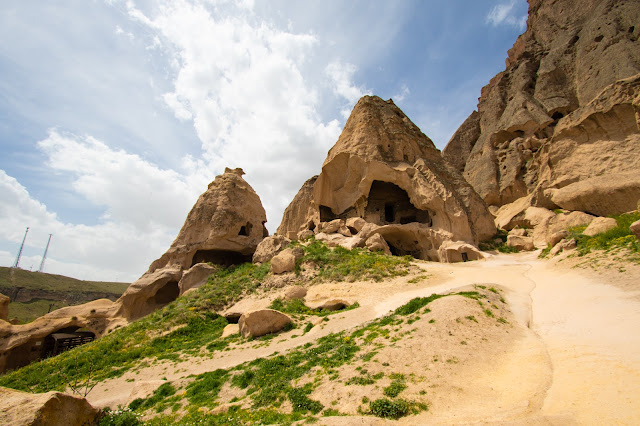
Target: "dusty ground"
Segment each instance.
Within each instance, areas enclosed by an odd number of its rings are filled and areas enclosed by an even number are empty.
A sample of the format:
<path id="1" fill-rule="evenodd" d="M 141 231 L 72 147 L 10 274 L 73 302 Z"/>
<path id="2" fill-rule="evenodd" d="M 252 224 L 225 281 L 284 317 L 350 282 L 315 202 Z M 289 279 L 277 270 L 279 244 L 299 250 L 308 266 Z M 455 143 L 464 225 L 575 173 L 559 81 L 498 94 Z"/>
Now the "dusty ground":
<path id="1" fill-rule="evenodd" d="M 303 336 L 299 328 L 283 334 L 268 342 L 248 342 L 230 351 L 218 353 L 211 359 L 198 358 L 177 364 L 159 364 L 98 385 L 87 398 L 95 405 L 114 407 L 149 392 L 159 385 L 158 379 L 179 380 L 189 375 L 229 367 L 301 345 L 333 332 L 350 329 L 387 313 L 415 297 L 462 289 L 476 284 L 499 291 L 489 302 L 495 306 L 496 318 L 486 316 L 476 301 L 456 296 L 440 299 L 429 305 L 431 312 L 397 332 L 402 338 L 384 346 L 366 367 L 370 373 L 385 372 L 387 377 L 368 387 L 350 386 L 337 382 L 324 382 L 311 396 L 329 407 L 355 414 L 363 396 L 376 398 L 389 383 L 388 373 L 406 374 L 408 387 L 401 397 L 426 402 L 430 410 L 392 423 L 407 424 L 636 424 L 640 423 L 640 299 L 640 267 L 628 264 L 596 269 L 575 266 L 584 260 L 561 257 L 552 261 L 538 260 L 535 253 L 495 256 L 487 260 L 460 264 L 418 263 L 427 278 L 416 283 L 409 283 L 410 276 L 379 283 L 364 282 L 320 284 L 310 288 L 308 299 L 341 298 L 360 303 L 360 308 L 335 315 Z M 385 420 L 354 416 L 322 418 L 320 424 L 383 424 Z M 355 364 L 341 368 L 341 377 L 356 376 Z M 500 315 L 507 323 L 495 321 Z"/>

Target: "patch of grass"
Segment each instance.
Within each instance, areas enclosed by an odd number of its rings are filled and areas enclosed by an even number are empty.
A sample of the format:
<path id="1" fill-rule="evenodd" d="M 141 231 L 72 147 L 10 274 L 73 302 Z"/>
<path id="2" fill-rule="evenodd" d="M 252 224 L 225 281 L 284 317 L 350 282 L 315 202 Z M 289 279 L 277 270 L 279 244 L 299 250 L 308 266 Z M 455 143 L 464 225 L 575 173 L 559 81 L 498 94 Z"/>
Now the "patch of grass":
<path id="1" fill-rule="evenodd" d="M 479 249 L 483 251 L 498 251 L 502 253 L 517 253 L 518 250 L 506 244 L 508 233 L 507 231 L 498 228 L 498 231 L 494 237 L 490 240 L 484 241 L 479 243 Z"/>
<path id="2" fill-rule="evenodd" d="M 580 255 L 584 255 L 594 250 L 610 250 L 616 248 L 628 248 L 632 253 L 640 254 L 640 242 L 631 231 L 629 228 L 632 223 L 640 219 L 640 212 L 633 212 L 616 216 L 612 216 L 617 222 L 617 227 L 605 232 L 590 237 L 581 233 L 586 229 L 582 227 L 570 228 L 568 238 L 575 238 L 577 243 L 577 250 Z"/>
<path id="3" fill-rule="evenodd" d="M 395 398 L 403 391 L 407 388 L 404 378 L 400 379 L 396 379 L 388 386 L 383 389 L 384 395 L 391 398 Z"/>
<path id="4" fill-rule="evenodd" d="M 326 316 L 350 310 L 358 308 L 360 306 L 357 302 L 341 310 L 331 311 L 323 309 L 312 309 L 306 306 L 302 300 L 298 299 L 288 301 L 278 298 L 273 301 L 269 307 L 271 309 L 290 314 L 323 316 Z"/>
<path id="5" fill-rule="evenodd" d="M 427 410 L 428 407 L 425 404 L 408 401 L 401 399 L 397 399 L 393 400 L 385 398 L 381 398 L 370 402 L 368 414 L 371 414 L 378 417 L 396 419 L 412 414 L 416 414 L 421 411 Z"/>
<path id="6" fill-rule="evenodd" d="M 347 280 L 355 281 L 361 279 L 379 281 L 385 278 L 407 275 L 412 258 L 408 256 L 403 257 L 389 256 L 376 252 L 371 252 L 365 249 L 357 248 L 349 250 L 339 246 L 332 249 L 320 241 L 312 240 L 307 246 L 301 245 L 305 253 L 304 257 L 297 261 L 298 265 L 306 263 L 314 265 L 317 269 L 317 277 L 322 280 L 338 281 Z"/>
<path id="7" fill-rule="evenodd" d="M 420 275 L 408 280 L 407 282 L 413 284 L 420 282 L 428 278 L 428 275 Z"/>
<path id="8" fill-rule="evenodd" d="M 433 294 L 431 296 L 425 297 L 421 297 L 415 298 L 411 300 L 406 304 L 396 309 L 395 314 L 405 316 L 412 314 L 433 301 L 446 296 L 447 295 Z"/>
<path id="9" fill-rule="evenodd" d="M 486 307 L 483 311 L 487 317 L 489 317 L 493 318 L 494 316 L 493 312 L 489 309 L 487 308 Z"/>

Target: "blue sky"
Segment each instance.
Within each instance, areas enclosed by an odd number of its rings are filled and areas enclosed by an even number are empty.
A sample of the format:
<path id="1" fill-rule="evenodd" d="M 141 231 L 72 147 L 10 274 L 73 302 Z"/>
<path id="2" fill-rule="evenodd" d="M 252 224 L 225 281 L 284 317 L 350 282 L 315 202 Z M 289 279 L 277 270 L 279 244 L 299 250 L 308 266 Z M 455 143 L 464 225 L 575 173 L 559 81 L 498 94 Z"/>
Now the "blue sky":
<path id="1" fill-rule="evenodd" d="M 134 280 L 168 248 L 198 196 L 224 167 L 242 167 L 266 208 L 270 232 L 276 230 L 284 209 L 305 180 L 318 172 L 329 148 L 334 144 L 353 106 L 364 93 L 392 99 L 441 148 L 476 106 L 481 87 L 503 69 L 507 51 L 526 27 L 526 0 L 377 1 L 209 0 L 81 0 L 49 1 L 23 0 L 0 3 L 0 266 L 12 265 L 27 225 L 30 229 L 21 267 L 37 269 L 49 234 L 54 234 L 44 271 L 97 280 Z"/>

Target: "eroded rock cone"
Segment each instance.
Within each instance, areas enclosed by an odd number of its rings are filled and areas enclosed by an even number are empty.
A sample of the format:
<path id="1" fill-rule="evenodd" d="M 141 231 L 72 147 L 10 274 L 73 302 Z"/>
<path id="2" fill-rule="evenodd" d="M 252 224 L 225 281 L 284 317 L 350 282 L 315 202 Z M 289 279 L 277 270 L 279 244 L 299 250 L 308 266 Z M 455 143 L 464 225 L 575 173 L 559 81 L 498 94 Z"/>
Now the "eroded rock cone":
<path id="1" fill-rule="evenodd" d="M 443 151 L 444 158 L 464 173 L 465 178 L 488 204 L 502 206 L 530 194 L 532 206 L 584 211 L 602 216 L 622 213 L 633 209 L 640 194 L 640 174 L 637 169 L 640 159 L 640 73 L 640 50 L 638 46 L 640 11 L 637 0 L 565 0 L 561 2 L 544 2 L 540 0 L 529 0 L 528 29 L 517 40 L 508 54 L 505 70 L 494 77 L 482 90 L 477 112 L 472 113 L 454 135 Z"/>
<path id="2" fill-rule="evenodd" d="M 300 231 L 317 228 L 320 223 L 328 223 L 321 230 L 324 234 L 336 219 L 361 218 L 377 227 L 370 228 L 370 236 L 376 233 L 382 235 L 393 254 L 409 254 L 422 259 L 439 260 L 438 249 L 444 241 L 463 241 L 474 244 L 495 234 L 493 219 L 485 204 L 456 170 L 445 162 L 431 140 L 421 132 L 391 100 L 385 101 L 375 96 L 364 96 L 356 105 L 338 141 L 330 151 L 318 178 L 307 182 L 288 208 L 278 232 L 293 239 Z M 309 191 L 311 183 L 314 191 Z"/>
<path id="3" fill-rule="evenodd" d="M 249 262 L 257 246 L 268 233 L 264 225 L 266 221 L 266 214 L 259 198 L 253 189 L 241 176 L 245 173 L 239 168 L 231 170 L 227 168 L 223 174 L 216 177 L 205 192 L 201 195 L 188 215 L 184 224 L 177 237 L 167 252 L 151 264 L 149 273 L 171 264 L 187 269 L 199 262 L 210 262 L 216 264 L 232 264 Z"/>

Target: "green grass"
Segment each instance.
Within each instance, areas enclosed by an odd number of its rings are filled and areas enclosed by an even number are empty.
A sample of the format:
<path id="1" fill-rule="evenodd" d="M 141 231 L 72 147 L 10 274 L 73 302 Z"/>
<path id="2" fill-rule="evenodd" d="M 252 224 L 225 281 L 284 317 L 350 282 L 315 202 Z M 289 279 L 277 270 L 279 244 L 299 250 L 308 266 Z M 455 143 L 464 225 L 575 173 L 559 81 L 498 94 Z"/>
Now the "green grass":
<path id="1" fill-rule="evenodd" d="M 305 253 L 304 257 L 297 261 L 298 270 L 305 264 L 310 264 L 317 268 L 317 276 L 319 280 L 340 281 L 370 280 L 379 281 L 390 277 L 407 275 L 410 263 L 414 259 L 409 256 L 400 257 L 394 256 L 389 256 L 376 252 L 371 252 L 365 249 L 357 248 L 349 250 L 339 246 L 332 249 L 320 241 L 312 240 L 307 246 L 301 245 Z"/>
<path id="2" fill-rule="evenodd" d="M 396 419 L 412 414 L 416 414 L 419 412 L 427 409 L 426 404 L 418 403 L 401 399 L 397 399 L 393 400 L 385 398 L 381 398 L 370 402 L 368 414 L 371 414 L 378 417 Z"/>
<path id="3" fill-rule="evenodd" d="M 100 298 L 108 297 L 114 300 L 125 291 L 129 284 L 116 282 L 106 282 L 84 281 L 65 276 L 35 272 L 14 268 L 0 267 L 0 293 L 10 296 L 12 300 L 9 306 L 9 318 L 16 318 L 22 323 L 29 322 L 51 311 L 64 307 L 87 302 Z M 25 302 L 15 302 L 16 296 L 21 299 Z M 33 294 L 33 298 L 29 297 L 29 293 Z M 32 300 L 24 300 L 25 296 Z"/>
<path id="4" fill-rule="evenodd" d="M 498 251 L 502 253 L 516 253 L 519 251 L 513 247 L 511 247 L 506 244 L 508 232 L 498 228 L 498 231 L 494 237 L 490 240 L 485 241 L 479 243 L 479 249 L 483 251 Z"/>
<path id="5" fill-rule="evenodd" d="M 631 231 L 629 228 L 632 223 L 640 219 L 640 212 L 634 212 L 610 217 L 617 220 L 617 226 L 609 231 L 591 236 L 586 236 L 583 233 L 587 226 L 579 226 L 568 229 L 568 235 L 566 239 L 575 239 L 577 244 L 577 252 L 580 257 L 595 251 L 603 251 L 608 252 L 623 249 L 628 249 L 632 254 L 629 260 L 633 261 L 640 262 L 640 242 Z M 541 252 L 540 257 L 546 257 L 549 253 L 552 247 L 549 246 Z"/>
<path id="6" fill-rule="evenodd" d="M 287 301 L 281 298 L 277 298 L 270 304 L 269 308 L 282 312 L 290 314 L 305 315 L 326 316 L 358 308 L 359 304 L 357 302 L 344 309 L 335 311 L 330 311 L 323 309 L 312 309 L 306 306 L 302 300 L 298 299 Z"/>

